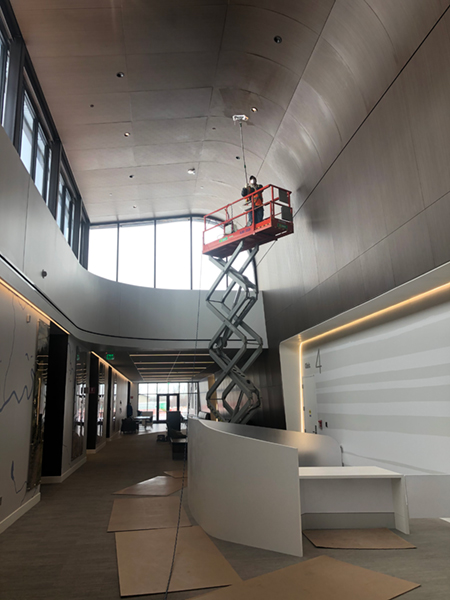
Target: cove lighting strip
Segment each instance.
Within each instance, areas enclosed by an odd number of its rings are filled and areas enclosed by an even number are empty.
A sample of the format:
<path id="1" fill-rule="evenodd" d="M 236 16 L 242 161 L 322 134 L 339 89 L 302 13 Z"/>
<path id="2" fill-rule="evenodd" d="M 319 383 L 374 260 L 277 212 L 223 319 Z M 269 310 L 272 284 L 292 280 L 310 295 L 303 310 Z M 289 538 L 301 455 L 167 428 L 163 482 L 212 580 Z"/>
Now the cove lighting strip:
<path id="1" fill-rule="evenodd" d="M 362 323 L 375 319 L 378 317 L 415 303 L 433 295 L 450 290 L 450 282 L 424 292 L 405 300 L 397 303 L 390 306 L 354 320 L 308 339 L 300 342 L 299 347 L 300 375 L 300 403 L 301 425 L 301 431 L 305 432 L 304 396 L 303 393 L 303 349 L 305 345 L 326 337 L 338 332 L 344 331 Z"/>
<path id="2" fill-rule="evenodd" d="M 29 306 L 35 311 L 48 320 L 53 323 L 57 326 L 68 335 L 70 335 L 68 331 L 62 327 L 62 326 L 34 304 L 14 288 L 7 283 L 2 279 L 0 277 L 0 284 L 9 291 Z"/>
<path id="3" fill-rule="evenodd" d="M 130 379 L 123 375 L 123 373 L 122 373 L 115 368 L 108 362 L 101 357 L 96 353 L 92 351 L 90 352 L 95 356 L 106 366 L 110 367 L 111 369 L 117 373 L 122 377 L 128 381 L 128 382 L 133 383 Z"/>

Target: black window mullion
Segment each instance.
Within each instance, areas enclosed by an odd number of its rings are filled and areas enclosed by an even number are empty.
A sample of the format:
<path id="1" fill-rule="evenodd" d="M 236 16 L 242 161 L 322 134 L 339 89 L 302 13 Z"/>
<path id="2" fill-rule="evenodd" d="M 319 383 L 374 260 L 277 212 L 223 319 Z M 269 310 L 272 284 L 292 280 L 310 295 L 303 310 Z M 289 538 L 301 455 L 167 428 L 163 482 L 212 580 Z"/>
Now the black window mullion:
<path id="1" fill-rule="evenodd" d="M 47 142 L 45 150 L 44 165 L 43 182 L 42 195 L 47 204 L 48 192 L 48 178 L 50 165 L 49 164 L 50 150 L 50 146 L 48 142 Z"/>
<path id="2" fill-rule="evenodd" d="M 36 171 L 37 149 L 38 131 L 39 125 L 39 121 L 37 116 L 37 112 L 34 107 L 30 100 L 33 110 L 35 114 L 33 121 L 32 147 L 31 156 L 30 175 L 34 182 L 35 180 Z"/>
<path id="3" fill-rule="evenodd" d="M 4 95 L 6 83 L 6 69 L 8 54 L 8 48 L 6 43 L 0 33 L 1 58 L 0 63 L 0 122 L 3 115 L 3 111 Z"/>
<path id="4" fill-rule="evenodd" d="M 81 198 L 77 197 L 74 203 L 74 217 L 73 232 L 72 249 L 76 257 L 79 258 L 80 256 L 80 230 L 81 222 L 80 224 L 81 218 Z"/>
<path id="5" fill-rule="evenodd" d="M 50 180 L 47 198 L 47 205 L 55 220 L 57 215 L 57 208 L 59 192 L 59 180 L 61 164 L 61 157 L 62 147 L 60 141 L 56 140 L 51 145 L 51 149 Z"/>
<path id="6" fill-rule="evenodd" d="M 4 129 L 18 152 L 20 153 L 20 149 L 23 109 L 23 72 L 25 57 L 25 46 L 23 40 L 19 38 L 11 40 L 10 47 L 10 57 L 5 109 Z"/>

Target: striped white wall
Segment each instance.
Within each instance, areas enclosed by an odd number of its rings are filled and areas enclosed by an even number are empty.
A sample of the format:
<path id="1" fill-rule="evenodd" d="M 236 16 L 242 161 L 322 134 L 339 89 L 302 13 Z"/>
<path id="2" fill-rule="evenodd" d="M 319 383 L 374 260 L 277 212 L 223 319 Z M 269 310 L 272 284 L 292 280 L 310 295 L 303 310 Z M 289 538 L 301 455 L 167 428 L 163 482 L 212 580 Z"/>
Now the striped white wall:
<path id="1" fill-rule="evenodd" d="M 345 465 L 378 465 L 410 475 L 450 475 L 450 302 L 415 314 L 401 317 L 392 322 L 382 324 L 335 341 L 320 340 L 320 346 L 307 345 L 303 355 L 303 367 L 307 362 L 311 366 L 305 369 L 304 375 L 315 376 L 318 419 L 323 420 L 323 432 L 335 438 L 343 448 L 343 459 Z"/>

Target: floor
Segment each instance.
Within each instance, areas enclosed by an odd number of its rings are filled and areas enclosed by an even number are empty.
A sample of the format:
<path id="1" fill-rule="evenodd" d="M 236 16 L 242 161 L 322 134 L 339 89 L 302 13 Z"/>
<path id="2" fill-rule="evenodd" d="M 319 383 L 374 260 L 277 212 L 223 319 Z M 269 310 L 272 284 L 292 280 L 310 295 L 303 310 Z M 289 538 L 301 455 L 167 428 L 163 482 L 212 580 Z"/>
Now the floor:
<path id="1" fill-rule="evenodd" d="M 157 431 L 148 429 L 137 435 L 122 435 L 106 445 L 98 454 L 88 455 L 88 462 L 62 484 L 41 486 L 42 501 L 0 536 L 0 600 L 115 600 L 120 598 L 118 584 L 114 535 L 106 532 L 114 498 L 113 492 L 169 470 L 179 470 L 183 463 L 171 460 L 170 444 L 156 441 Z M 246 579 L 270 572 L 322 554 L 377 571 L 419 583 L 423 586 L 406 594 L 404 600 L 448 600 L 450 596 L 450 523 L 437 519 L 417 519 L 411 521 L 410 541 L 417 546 L 417 550 L 359 550 L 318 550 L 304 538 L 304 555 L 302 559 L 212 539 L 241 577 Z M 199 591 L 168 594 L 171 600 L 182 600 L 201 595 Z M 144 599 L 163 600 L 164 594 L 139 597 Z M 185 491 L 184 504 L 188 514 L 187 495 Z"/>

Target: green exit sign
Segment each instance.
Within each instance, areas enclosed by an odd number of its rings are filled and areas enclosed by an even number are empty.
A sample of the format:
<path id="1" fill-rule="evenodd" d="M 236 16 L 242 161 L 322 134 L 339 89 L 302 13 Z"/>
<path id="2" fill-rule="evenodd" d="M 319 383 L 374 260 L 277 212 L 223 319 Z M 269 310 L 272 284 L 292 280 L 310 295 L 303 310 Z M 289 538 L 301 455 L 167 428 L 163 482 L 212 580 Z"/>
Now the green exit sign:
<path id="1" fill-rule="evenodd" d="M 114 360 L 115 357 L 114 354 L 110 353 L 111 354 L 106 354 L 106 359 L 109 360 Z"/>

